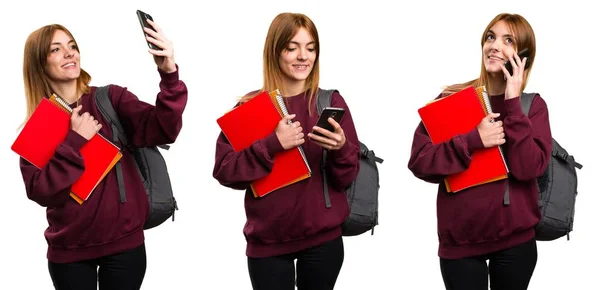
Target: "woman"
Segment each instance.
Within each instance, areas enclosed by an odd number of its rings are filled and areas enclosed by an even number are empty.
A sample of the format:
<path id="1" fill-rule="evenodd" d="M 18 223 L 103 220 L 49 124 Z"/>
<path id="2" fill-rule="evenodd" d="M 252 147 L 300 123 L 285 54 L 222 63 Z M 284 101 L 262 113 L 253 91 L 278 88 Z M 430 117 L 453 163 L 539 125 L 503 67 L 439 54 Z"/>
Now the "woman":
<path id="1" fill-rule="evenodd" d="M 48 248 L 49 270 L 55 289 L 62 290 L 77 289 L 114 289 L 140 289 L 145 274 L 146 266 L 143 226 L 149 211 L 148 200 L 131 152 L 123 148 L 121 162 L 127 201 L 121 203 L 115 170 L 111 170 L 97 186 L 87 200 L 81 205 L 69 197 L 70 187 L 81 175 L 84 169 L 84 162 L 79 149 L 98 132 L 112 140 L 111 127 L 96 108 L 94 97 L 96 87 L 89 86 L 91 76 L 80 67 L 80 53 L 76 42 L 71 33 L 61 25 L 54 24 L 42 27 L 30 34 L 25 44 L 23 69 L 28 118 L 42 99 L 54 93 L 68 102 L 73 109 L 69 133 L 46 166 L 40 169 L 21 158 L 20 165 L 28 198 L 47 208 L 48 227 L 45 232 Z M 157 32 L 146 28 L 147 40 L 160 47 L 163 51 L 149 50 L 156 62 L 161 80 L 159 85 L 160 89 L 155 106 L 143 102 L 125 88 L 111 84 L 109 91 L 110 98 L 131 143 L 134 147 L 171 143 L 176 139 L 182 126 L 182 114 L 187 102 L 187 88 L 178 76 L 178 68 L 174 60 L 172 44 L 157 25 L 148 21 Z"/>
<path id="2" fill-rule="evenodd" d="M 329 122 L 335 127 L 333 132 L 315 126 L 318 116 L 316 101 L 319 79 L 319 41 L 316 27 L 310 19 L 303 14 L 281 13 L 273 20 L 266 37 L 263 60 L 264 83 L 261 92 L 279 89 L 285 100 L 286 106 L 290 114 L 282 119 L 273 133 L 240 152 L 235 152 L 222 132 L 218 137 L 213 175 L 222 185 L 235 189 L 246 190 L 245 201 L 247 220 L 244 230 L 247 246 L 248 267 L 253 289 L 294 289 L 295 273 L 294 259 L 297 260 L 297 289 L 333 289 L 343 262 L 344 252 L 341 234 L 341 225 L 350 213 L 344 190 L 357 175 L 359 168 L 359 143 L 348 107 L 339 93 L 332 95 L 332 106 L 344 108 L 347 112 L 339 124 L 330 118 Z M 251 182 L 267 175 L 272 168 L 274 155 L 284 150 L 293 150 L 298 146 L 302 146 L 312 170 L 312 177 L 272 192 L 261 198 L 255 198 L 250 189 Z M 319 168 L 324 148 L 328 151 L 327 168 L 331 207 L 326 209 L 323 191 L 323 177 Z M 242 103 L 258 94 L 254 92 L 241 99 Z M 310 132 L 314 130 L 323 134 L 323 138 Z"/>
<path id="3" fill-rule="evenodd" d="M 446 289 L 487 289 L 489 274 L 491 289 L 527 289 L 531 277 L 537 262 L 537 252 L 534 227 L 540 219 L 536 178 L 542 175 L 549 161 L 552 145 L 552 140 L 546 103 L 539 95 L 535 96 L 528 117 L 523 112 L 520 105 L 520 97 L 527 82 L 535 57 L 536 48 L 533 30 L 527 21 L 522 16 L 514 14 L 500 14 L 489 23 L 482 36 L 482 62 L 480 78 L 464 83 L 451 86 L 442 92 L 442 97 L 470 86 L 486 86 L 494 113 L 487 116 L 469 132 L 455 136 L 449 141 L 433 145 L 422 123 L 418 126 L 414 135 L 411 156 L 408 166 L 415 176 L 428 182 L 441 183 L 438 190 L 437 204 L 439 251 L 441 270 Z M 446 192 L 443 180 L 446 176 L 463 171 L 469 166 L 473 152 L 480 149 L 502 145 L 509 168 L 509 178 L 473 187 L 451 194 Z M 527 48 L 531 56 L 520 59 L 516 52 Z M 505 189 L 507 185 L 509 190 L 509 200 L 505 200 Z M 504 65 L 508 61 L 512 66 L 512 71 L 508 71 Z"/>

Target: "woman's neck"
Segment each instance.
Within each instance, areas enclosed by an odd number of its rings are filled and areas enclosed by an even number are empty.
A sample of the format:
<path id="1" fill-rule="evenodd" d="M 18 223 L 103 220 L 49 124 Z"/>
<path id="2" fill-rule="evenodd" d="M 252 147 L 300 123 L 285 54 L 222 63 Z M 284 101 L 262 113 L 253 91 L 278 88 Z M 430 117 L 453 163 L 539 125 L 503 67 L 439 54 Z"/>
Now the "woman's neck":
<path id="1" fill-rule="evenodd" d="M 72 104 L 76 102 L 81 96 L 79 92 L 78 91 L 76 83 L 55 83 L 51 84 L 52 89 L 54 93 L 55 93 L 66 101 L 70 104 Z"/>
<path id="2" fill-rule="evenodd" d="M 283 88 L 280 88 L 280 91 L 284 97 L 296 96 L 304 92 L 306 89 L 305 84 L 307 83 L 304 81 L 286 81 L 284 80 L 283 84 Z"/>
<path id="3" fill-rule="evenodd" d="M 503 73 L 499 73 L 501 74 L 488 74 L 488 82 L 487 87 L 488 95 L 492 96 L 501 95 L 505 93 L 506 85 L 506 81 L 505 81 Z"/>

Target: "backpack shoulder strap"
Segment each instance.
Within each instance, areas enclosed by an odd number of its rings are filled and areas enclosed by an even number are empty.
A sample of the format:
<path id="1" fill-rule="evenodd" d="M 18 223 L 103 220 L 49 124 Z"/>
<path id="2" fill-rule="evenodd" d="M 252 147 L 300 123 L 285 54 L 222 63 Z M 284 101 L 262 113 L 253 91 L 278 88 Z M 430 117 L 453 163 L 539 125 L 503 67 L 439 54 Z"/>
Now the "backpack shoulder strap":
<path id="1" fill-rule="evenodd" d="M 520 101 L 522 110 L 527 117 L 529 115 L 529 111 L 534 97 L 536 94 L 537 93 L 522 93 Z"/>
<path id="2" fill-rule="evenodd" d="M 337 90 L 333 89 L 329 90 L 324 90 L 319 88 L 317 96 L 317 112 L 319 116 L 323 110 L 331 105 L 331 100 L 333 92 Z M 326 208 L 330 208 L 331 204 L 330 197 L 328 191 L 328 184 L 326 171 L 325 169 L 327 157 L 327 150 L 323 149 L 321 164 L 321 170 L 323 182 L 323 191 L 325 202 Z"/>
<path id="3" fill-rule="evenodd" d="M 113 134 L 113 141 L 121 141 L 122 145 L 129 148 L 129 143 L 126 135 L 122 125 L 109 97 L 109 85 L 101 87 L 97 87 L 94 97 L 96 102 L 96 106 L 106 121 L 110 124 Z"/>
<path id="4" fill-rule="evenodd" d="M 110 124 L 113 137 L 113 142 L 117 143 L 120 139 L 122 146 L 129 147 L 129 144 L 117 114 L 112 105 L 109 95 L 109 85 L 101 87 L 97 87 L 94 96 L 95 102 L 98 109 L 106 121 Z M 126 201 L 125 189 L 121 161 L 120 161 L 115 164 L 115 168 L 117 175 L 117 180 L 119 188 L 120 198 L 121 203 L 125 203 Z"/>
<path id="5" fill-rule="evenodd" d="M 333 89 L 327 90 L 322 89 L 318 89 L 317 100 L 317 113 L 320 115 L 324 108 L 329 107 L 331 104 L 331 100 L 333 92 L 338 90 Z"/>

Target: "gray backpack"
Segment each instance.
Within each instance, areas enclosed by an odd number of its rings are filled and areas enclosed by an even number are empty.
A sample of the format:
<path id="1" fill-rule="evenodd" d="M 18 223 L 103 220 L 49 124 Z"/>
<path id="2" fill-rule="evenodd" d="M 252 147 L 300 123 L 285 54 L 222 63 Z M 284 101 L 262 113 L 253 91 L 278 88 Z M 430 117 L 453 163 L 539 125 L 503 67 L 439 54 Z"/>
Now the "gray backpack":
<path id="1" fill-rule="evenodd" d="M 144 225 L 144 229 L 149 229 L 160 225 L 170 217 L 174 220 L 174 212 L 178 209 L 176 201 L 173 195 L 171 184 L 165 161 L 163 157 L 156 146 L 136 148 L 133 149 L 126 136 L 125 132 L 113 107 L 108 92 L 108 86 L 96 88 L 95 97 L 96 105 L 106 121 L 111 125 L 113 141 L 117 145 L 119 140 L 122 146 L 121 150 L 127 149 L 132 152 L 145 189 L 147 194 L 149 205 L 149 214 Z M 115 166 L 120 194 L 120 199 L 122 203 L 126 202 L 126 196 L 121 164 L 120 160 Z M 168 145 L 160 145 L 161 148 L 168 150 Z"/>
<path id="2" fill-rule="evenodd" d="M 342 225 L 342 236 L 352 236 L 359 235 L 369 230 L 374 234 L 374 228 L 378 223 L 378 207 L 379 175 L 377 163 L 382 163 L 383 159 L 377 157 L 372 150 L 369 150 L 365 144 L 359 141 L 361 150 L 360 169 L 356 178 L 346 190 L 346 194 L 350 210 L 350 215 Z M 330 106 L 332 93 L 337 90 L 324 90 L 320 89 L 317 98 L 317 110 L 319 114 L 327 107 Z M 321 164 L 321 169 L 323 177 L 323 183 L 324 195 L 327 209 L 331 207 L 326 174 L 325 169 L 325 164 L 327 156 L 327 150 L 323 150 L 323 158 Z"/>
<path id="3" fill-rule="evenodd" d="M 573 229 L 576 195 L 577 197 L 577 181 L 576 168 L 581 169 L 582 165 L 576 162 L 572 156 L 553 139 L 552 142 L 552 150 L 550 162 L 544 174 L 537 179 L 539 194 L 539 206 L 541 213 L 541 220 L 535 229 L 536 233 L 536 240 L 543 241 L 549 241 L 557 239 L 566 235 L 569 241 L 569 234 Z M 528 115 L 535 93 L 523 93 L 521 97 L 521 106 L 524 113 Z"/>

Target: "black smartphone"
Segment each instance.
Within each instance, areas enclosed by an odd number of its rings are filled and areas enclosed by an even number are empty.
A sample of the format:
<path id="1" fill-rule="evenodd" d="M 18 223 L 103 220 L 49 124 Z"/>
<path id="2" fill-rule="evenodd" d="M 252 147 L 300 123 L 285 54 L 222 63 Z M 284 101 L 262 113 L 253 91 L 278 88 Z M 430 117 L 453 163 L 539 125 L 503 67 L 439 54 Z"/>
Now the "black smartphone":
<path id="1" fill-rule="evenodd" d="M 518 51 L 518 55 L 521 60 L 525 57 L 529 58 L 530 54 L 528 48 L 525 48 L 519 52 Z M 513 72 L 512 65 L 510 61 L 508 61 L 505 63 L 505 67 L 508 71 L 511 76 L 512 76 Z M 530 64 L 528 60 L 527 62 L 524 69 L 528 69 Z"/>
<path id="2" fill-rule="evenodd" d="M 136 13 L 141 26 L 145 36 L 149 36 L 143 30 L 145 27 L 155 31 L 153 27 L 149 24 L 148 23 L 146 19 L 153 21 L 153 20 L 152 16 L 138 9 Z M 163 50 L 150 42 L 146 40 L 147 43 L 150 48 L 156 50 Z"/>
<path id="3" fill-rule="evenodd" d="M 341 108 L 331 107 L 326 107 L 322 112 L 316 124 L 316 126 L 323 128 L 332 132 L 334 131 L 334 130 L 333 126 L 329 123 L 328 118 L 332 118 L 338 123 L 340 123 L 345 112 L 345 109 Z M 313 130 L 313 132 L 312 133 L 319 136 L 323 136 L 323 134 Z"/>

